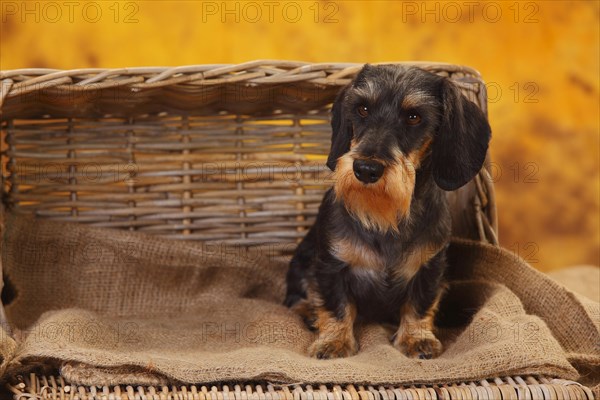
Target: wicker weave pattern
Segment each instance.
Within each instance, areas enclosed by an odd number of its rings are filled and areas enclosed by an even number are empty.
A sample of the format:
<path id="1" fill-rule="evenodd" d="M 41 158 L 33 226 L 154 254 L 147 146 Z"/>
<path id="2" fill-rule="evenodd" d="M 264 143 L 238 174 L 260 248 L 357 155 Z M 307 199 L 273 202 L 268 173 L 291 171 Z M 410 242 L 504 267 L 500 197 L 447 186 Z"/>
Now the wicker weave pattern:
<path id="1" fill-rule="evenodd" d="M 238 65 L 211 65 L 170 68 L 140 68 L 113 70 L 76 70 L 72 71 L 28 70 L 7 71 L 0 74 L 2 85 L 3 154 L 7 163 L 3 171 L 5 204 L 17 211 L 60 220 L 90 223 L 98 226 L 139 230 L 175 239 L 218 240 L 234 246 L 260 246 L 278 254 L 289 254 L 313 220 L 323 193 L 331 184 L 323 162 L 329 147 L 329 106 L 340 87 L 348 82 L 360 68 L 361 64 L 312 64 L 278 61 L 257 61 Z M 477 72 L 466 67 L 420 63 L 421 67 L 452 78 L 485 110 L 485 89 Z M 490 178 L 484 171 L 477 180 L 479 199 L 476 203 L 480 237 L 495 243 L 495 212 Z"/>
<path id="2" fill-rule="evenodd" d="M 328 185 L 326 172 L 318 160 L 312 161 L 305 155 L 308 151 L 327 153 L 328 124 L 325 117 L 284 116 L 266 121 L 250 117 L 184 117 L 173 119 L 147 119 L 132 125 L 120 123 L 66 121 L 41 130 L 29 124 L 7 129 L 8 155 L 16 161 L 9 179 L 11 188 L 10 203 L 21 211 L 64 220 L 93 223 L 99 226 L 126 228 L 130 227 L 175 238 L 224 240 L 231 244 L 270 243 L 282 238 L 282 231 L 292 240 L 303 234 L 299 229 L 307 226 L 307 219 L 315 215 L 323 191 Z M 37 152 L 30 151 L 32 146 L 45 149 Z"/>
<path id="3" fill-rule="evenodd" d="M 458 399 L 462 400 L 489 399 L 506 400 L 519 399 L 553 400 L 566 399 L 592 400 L 594 397 L 590 389 L 571 381 L 531 377 L 511 377 L 449 385 L 396 387 L 380 387 L 353 385 L 342 387 L 338 385 L 317 387 L 296 385 L 281 386 L 272 384 L 207 386 L 135 387 L 130 386 L 98 387 L 70 386 L 61 377 L 32 375 L 28 378 L 9 386 L 16 400 L 33 398 L 58 400 L 76 398 L 81 400 L 104 399 L 136 400 L 140 399 L 157 400 L 177 399 L 196 400 L 347 400 L 445 400 Z"/>

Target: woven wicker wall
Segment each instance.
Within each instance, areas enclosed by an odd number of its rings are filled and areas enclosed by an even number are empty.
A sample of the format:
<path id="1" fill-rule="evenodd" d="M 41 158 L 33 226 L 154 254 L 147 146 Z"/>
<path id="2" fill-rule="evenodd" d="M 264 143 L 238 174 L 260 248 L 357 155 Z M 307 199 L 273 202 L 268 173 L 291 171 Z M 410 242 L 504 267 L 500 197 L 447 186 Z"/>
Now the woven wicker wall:
<path id="1" fill-rule="evenodd" d="M 221 242 L 234 248 L 260 247 L 271 255 L 290 254 L 314 220 L 324 192 L 332 183 L 324 161 L 330 146 L 330 106 L 339 89 L 350 81 L 362 65 L 302 64 L 277 61 L 257 61 L 241 65 L 223 66 L 201 66 L 171 69 L 93 70 L 66 71 L 16 70 L 0 74 L 5 87 L 0 103 L 2 107 L 3 202 L 10 210 L 58 220 L 89 223 L 95 226 L 139 230 L 175 239 Z M 495 242 L 496 217 L 493 192 L 487 172 L 473 183 L 451 195 L 456 234 Z M 485 89 L 477 73 L 469 68 L 448 65 L 420 64 L 424 68 L 453 79 L 470 99 L 486 110 Z"/>

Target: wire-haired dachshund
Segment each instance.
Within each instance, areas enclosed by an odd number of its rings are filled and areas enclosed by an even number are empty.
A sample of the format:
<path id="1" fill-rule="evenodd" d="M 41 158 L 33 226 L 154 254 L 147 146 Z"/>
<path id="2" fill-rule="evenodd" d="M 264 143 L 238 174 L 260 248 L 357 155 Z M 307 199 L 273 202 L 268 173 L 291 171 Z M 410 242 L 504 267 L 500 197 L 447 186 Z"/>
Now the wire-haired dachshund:
<path id="1" fill-rule="evenodd" d="M 435 315 L 444 286 L 445 254 L 451 231 L 451 220 L 445 191 L 454 191 L 467 183 L 480 171 L 486 156 L 491 130 L 485 115 L 473 102 L 469 101 L 449 79 L 417 68 L 389 65 L 366 65 L 349 85 L 341 90 L 332 107 L 332 140 L 327 165 L 333 172 L 334 186 L 326 192 L 314 224 L 296 250 L 287 275 L 287 293 L 285 304 L 300 313 L 310 325 L 318 331 L 318 337 L 309 349 L 310 355 L 319 358 L 345 357 L 355 354 L 359 348 L 352 329 L 356 320 L 395 324 L 398 328 L 392 339 L 393 345 L 409 357 L 429 358 L 439 356 L 443 346 L 433 333 Z"/>

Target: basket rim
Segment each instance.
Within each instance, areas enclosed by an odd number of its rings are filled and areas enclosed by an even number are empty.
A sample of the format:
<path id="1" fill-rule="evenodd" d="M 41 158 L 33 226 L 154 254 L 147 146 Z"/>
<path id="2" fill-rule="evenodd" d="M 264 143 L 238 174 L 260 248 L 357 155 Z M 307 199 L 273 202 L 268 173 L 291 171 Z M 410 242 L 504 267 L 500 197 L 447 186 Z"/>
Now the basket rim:
<path id="1" fill-rule="evenodd" d="M 288 60 L 264 59 L 260 59 L 239 63 L 193 64 L 174 66 L 148 66 L 105 68 L 83 68 L 65 69 L 43 68 L 24 68 L 4 70 L 0 70 L 0 79 L 4 80 L 17 75 L 47 75 L 65 71 L 67 75 L 88 74 L 100 74 L 104 75 L 108 73 L 139 74 L 162 74 L 159 80 L 178 73 L 191 73 L 206 70 L 211 70 L 211 75 L 224 73 L 246 69 L 269 66 L 292 69 L 298 69 L 297 73 L 326 69 L 341 69 L 361 67 L 366 64 L 379 65 L 391 64 L 400 65 L 411 65 L 434 69 L 449 69 L 453 71 L 460 71 L 474 75 L 481 76 L 478 70 L 469 66 L 444 62 L 410 60 L 404 61 L 384 61 L 371 63 L 339 62 L 312 62 Z"/>
<path id="2" fill-rule="evenodd" d="M 299 81 L 329 86 L 340 86 L 349 83 L 351 78 L 365 63 L 350 63 L 336 62 L 314 63 L 302 61 L 274 60 L 264 59 L 235 64 L 231 63 L 215 64 L 199 64 L 170 67 L 164 66 L 146 66 L 123 68 L 91 68 L 67 69 L 28 68 L 0 71 L 0 108 L 7 97 L 18 97 L 33 91 L 59 86 L 63 89 L 75 91 L 95 90 L 119 86 L 128 86 L 134 90 L 173 85 L 182 83 L 200 85 L 244 82 L 248 85 L 269 84 L 279 84 Z M 475 68 L 450 63 L 421 61 L 389 61 L 372 63 L 374 65 L 390 64 L 415 66 L 432 71 L 461 72 L 480 81 L 481 75 Z"/>

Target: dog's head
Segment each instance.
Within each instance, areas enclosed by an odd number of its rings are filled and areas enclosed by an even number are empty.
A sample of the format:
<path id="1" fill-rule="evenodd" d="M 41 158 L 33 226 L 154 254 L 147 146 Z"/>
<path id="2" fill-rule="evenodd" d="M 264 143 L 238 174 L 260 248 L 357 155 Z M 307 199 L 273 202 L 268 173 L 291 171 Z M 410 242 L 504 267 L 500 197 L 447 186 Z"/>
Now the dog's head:
<path id="1" fill-rule="evenodd" d="M 386 231 L 397 226 L 398 217 L 408 215 L 415 182 L 415 175 L 425 159 L 429 157 L 434 181 L 442 190 L 456 190 L 471 180 L 481 168 L 486 156 L 490 134 L 490 127 L 484 114 L 475 104 L 468 100 L 450 80 L 418 68 L 387 65 L 377 66 L 366 65 L 352 82 L 339 93 L 332 108 L 332 146 L 326 165 L 334 171 L 336 196 L 344 201 L 347 209 L 357 216 L 368 227 Z"/>

